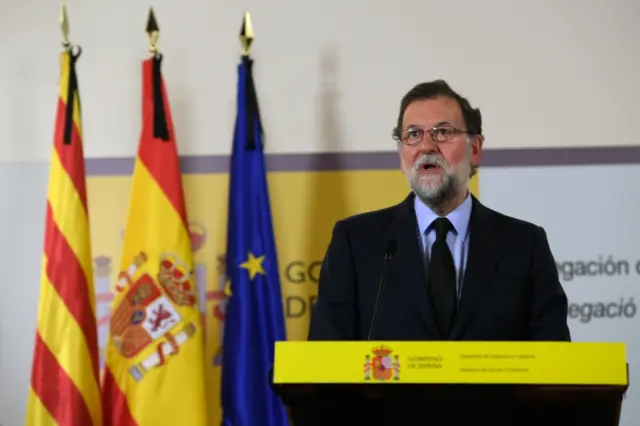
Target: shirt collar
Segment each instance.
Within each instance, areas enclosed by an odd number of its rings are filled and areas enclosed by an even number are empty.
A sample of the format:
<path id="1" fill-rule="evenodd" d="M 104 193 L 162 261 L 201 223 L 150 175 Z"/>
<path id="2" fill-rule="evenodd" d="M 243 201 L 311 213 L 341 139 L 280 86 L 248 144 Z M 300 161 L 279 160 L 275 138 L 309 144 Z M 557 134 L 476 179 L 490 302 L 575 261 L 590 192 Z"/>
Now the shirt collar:
<path id="1" fill-rule="evenodd" d="M 454 210 L 446 216 L 453 225 L 456 235 L 466 236 L 472 209 L 472 199 L 469 192 L 464 201 Z M 417 197 L 414 197 L 414 204 L 415 212 L 419 228 L 420 234 L 424 235 L 427 230 L 434 220 L 441 216 L 434 212 Z"/>

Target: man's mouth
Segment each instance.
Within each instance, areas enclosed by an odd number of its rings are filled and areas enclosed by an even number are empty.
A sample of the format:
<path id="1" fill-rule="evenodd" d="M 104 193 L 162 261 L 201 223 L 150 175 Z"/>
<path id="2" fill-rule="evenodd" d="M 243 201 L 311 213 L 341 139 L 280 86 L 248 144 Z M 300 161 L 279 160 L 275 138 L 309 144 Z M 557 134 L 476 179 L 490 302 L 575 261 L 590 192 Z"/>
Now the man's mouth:
<path id="1" fill-rule="evenodd" d="M 441 167 L 435 164 L 424 164 L 422 167 L 423 170 L 433 170 L 438 169 Z"/>

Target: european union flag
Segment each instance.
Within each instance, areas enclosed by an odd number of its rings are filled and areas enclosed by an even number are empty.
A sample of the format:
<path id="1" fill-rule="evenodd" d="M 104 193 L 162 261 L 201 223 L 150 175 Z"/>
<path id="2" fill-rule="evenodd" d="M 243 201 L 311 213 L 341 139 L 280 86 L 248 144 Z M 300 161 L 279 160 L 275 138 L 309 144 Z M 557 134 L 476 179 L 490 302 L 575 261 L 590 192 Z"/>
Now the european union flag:
<path id="1" fill-rule="evenodd" d="M 276 341 L 286 340 L 286 334 L 277 256 L 269 200 L 260 116 L 252 72 L 253 61 L 246 55 L 238 66 L 238 104 L 230 171 L 227 250 L 226 255 L 226 267 L 230 294 L 226 308 L 225 327 L 223 343 L 222 390 L 223 426 L 282 426 L 288 423 L 285 408 L 269 384 L 269 371 L 274 361 L 274 347 Z"/>

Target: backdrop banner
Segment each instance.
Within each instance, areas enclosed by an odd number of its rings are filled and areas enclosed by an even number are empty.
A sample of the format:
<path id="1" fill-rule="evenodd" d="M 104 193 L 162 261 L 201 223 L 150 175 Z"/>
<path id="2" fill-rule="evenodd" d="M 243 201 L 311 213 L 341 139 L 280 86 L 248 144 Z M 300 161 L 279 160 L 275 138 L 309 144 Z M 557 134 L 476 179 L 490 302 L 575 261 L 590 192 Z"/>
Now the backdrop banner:
<path id="1" fill-rule="evenodd" d="M 640 415 L 640 391 L 634 386 L 640 367 L 640 316 L 638 312 L 640 263 L 640 229 L 636 226 L 639 201 L 618 183 L 640 180 L 640 165 L 599 165 L 524 167 L 482 167 L 480 180 L 472 179 L 472 191 L 490 208 L 543 226 L 547 232 L 562 283 L 569 297 L 569 323 L 574 341 L 622 341 L 626 343 L 631 372 L 631 386 L 624 402 L 621 425 L 631 426 Z M 400 170 L 386 169 L 372 170 L 314 171 L 271 171 L 268 178 L 279 259 L 288 336 L 290 340 L 306 339 L 309 320 L 309 309 L 317 295 L 317 279 L 334 223 L 346 216 L 395 204 L 408 195 L 408 186 Z M 228 179 L 226 173 L 196 173 L 188 170 L 183 174 L 203 317 L 206 321 L 208 376 L 211 407 L 219 407 L 220 351 L 224 326 L 225 296 L 224 258 L 225 252 Z M 100 346 L 104 347 L 109 325 L 108 309 L 110 286 L 116 281 L 116 261 L 120 256 L 121 239 L 131 179 L 120 174 L 90 176 L 88 184 L 96 279 Z M 219 425 L 219 412 L 216 411 L 212 425 Z"/>

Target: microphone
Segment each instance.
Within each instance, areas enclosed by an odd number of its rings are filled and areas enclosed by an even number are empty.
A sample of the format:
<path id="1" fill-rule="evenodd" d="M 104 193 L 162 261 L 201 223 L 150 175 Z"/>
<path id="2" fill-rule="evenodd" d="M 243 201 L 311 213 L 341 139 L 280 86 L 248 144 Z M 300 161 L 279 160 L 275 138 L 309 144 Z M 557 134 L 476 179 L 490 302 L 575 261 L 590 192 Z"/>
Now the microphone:
<path id="1" fill-rule="evenodd" d="M 395 253 L 397 246 L 397 242 L 395 239 L 391 239 L 387 245 L 384 255 L 384 262 L 379 284 L 372 318 L 369 332 L 367 340 L 372 340 L 374 332 L 379 309 L 380 302 L 386 280 L 386 276 L 388 265 L 390 261 L 393 257 Z"/>

